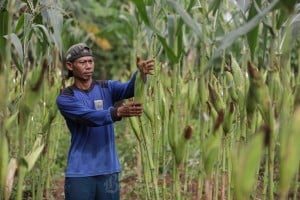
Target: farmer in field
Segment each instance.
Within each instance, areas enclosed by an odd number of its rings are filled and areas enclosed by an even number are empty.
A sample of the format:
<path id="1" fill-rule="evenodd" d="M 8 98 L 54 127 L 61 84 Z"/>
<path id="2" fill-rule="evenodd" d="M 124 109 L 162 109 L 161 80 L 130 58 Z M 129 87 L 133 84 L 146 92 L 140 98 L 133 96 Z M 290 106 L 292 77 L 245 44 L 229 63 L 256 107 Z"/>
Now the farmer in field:
<path id="1" fill-rule="evenodd" d="M 134 73 L 131 79 L 127 82 L 122 82 L 110 80 L 94 80 L 92 77 L 95 65 L 92 51 L 85 43 L 79 43 L 70 47 L 66 54 L 66 66 L 69 71 L 74 77 L 74 84 L 64 89 L 57 98 L 57 105 L 61 113 L 64 117 L 67 125 L 71 133 L 71 145 L 69 150 L 65 180 L 65 198 L 68 200 L 102 200 L 119 199 L 119 183 L 118 174 L 121 170 L 116 150 L 114 134 L 114 122 L 118 121 L 125 117 L 141 116 L 143 111 L 141 102 L 132 102 L 115 107 L 115 103 L 121 100 L 130 98 L 134 96 L 134 88 L 137 72 Z M 147 74 L 151 74 L 154 68 L 154 59 L 141 60 L 139 56 L 137 59 L 137 66 L 143 77 Z"/>

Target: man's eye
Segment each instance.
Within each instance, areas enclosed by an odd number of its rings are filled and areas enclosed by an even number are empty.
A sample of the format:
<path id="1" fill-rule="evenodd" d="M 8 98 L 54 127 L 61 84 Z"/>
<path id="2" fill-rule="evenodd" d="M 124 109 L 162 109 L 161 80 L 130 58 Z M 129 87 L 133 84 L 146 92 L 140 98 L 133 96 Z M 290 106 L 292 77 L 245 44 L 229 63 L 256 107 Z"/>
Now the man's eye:
<path id="1" fill-rule="evenodd" d="M 84 65 L 86 63 L 92 64 L 94 61 L 92 60 L 81 60 L 83 61 L 78 61 L 79 64 Z"/>

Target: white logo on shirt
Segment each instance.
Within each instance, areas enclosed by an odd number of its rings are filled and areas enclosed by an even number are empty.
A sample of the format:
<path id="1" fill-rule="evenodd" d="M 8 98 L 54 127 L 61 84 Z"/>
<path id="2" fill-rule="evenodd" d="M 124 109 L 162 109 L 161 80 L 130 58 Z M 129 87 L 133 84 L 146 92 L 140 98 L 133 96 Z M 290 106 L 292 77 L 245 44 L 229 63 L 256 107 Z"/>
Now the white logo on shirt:
<path id="1" fill-rule="evenodd" d="M 98 110 L 103 110 L 103 100 L 94 100 L 95 109 Z"/>

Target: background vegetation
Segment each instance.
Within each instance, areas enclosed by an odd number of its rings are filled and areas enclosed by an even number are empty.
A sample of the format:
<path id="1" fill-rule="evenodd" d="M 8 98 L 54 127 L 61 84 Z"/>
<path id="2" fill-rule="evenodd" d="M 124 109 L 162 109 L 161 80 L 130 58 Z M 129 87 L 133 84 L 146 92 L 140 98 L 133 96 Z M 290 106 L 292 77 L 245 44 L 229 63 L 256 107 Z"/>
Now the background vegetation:
<path id="1" fill-rule="evenodd" d="M 299 67 L 299 3 L 295 0 L 255 0 L 251 1 L 219 0 L 208 1 L 204 0 L 140 0 L 122 1 L 104 0 L 66 1 L 52 0 L 1 0 L 0 5 L 0 190 L 0 199 L 56 199 L 52 185 L 63 176 L 69 141 L 69 136 L 64 121 L 56 108 L 55 101 L 60 89 L 72 82 L 64 78 L 66 73 L 63 63 L 63 54 L 69 46 L 78 42 L 85 42 L 94 49 L 97 66 L 94 78 L 127 80 L 136 68 L 135 63 L 136 55 L 156 58 L 156 72 L 145 85 L 139 78 L 136 84 L 136 100 L 145 102 L 145 114 L 141 117 L 124 120 L 116 124 L 116 135 L 123 171 L 121 175 L 122 199 L 299 199 L 300 108 Z"/>

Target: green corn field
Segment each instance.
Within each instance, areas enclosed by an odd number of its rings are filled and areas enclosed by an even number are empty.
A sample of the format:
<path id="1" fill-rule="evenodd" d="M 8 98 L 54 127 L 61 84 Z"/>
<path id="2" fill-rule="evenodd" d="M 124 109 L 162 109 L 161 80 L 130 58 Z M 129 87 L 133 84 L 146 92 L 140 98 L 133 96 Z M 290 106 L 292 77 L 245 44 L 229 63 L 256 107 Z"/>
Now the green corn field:
<path id="1" fill-rule="evenodd" d="M 1 0 L 0 5 L 0 200 L 42 200 L 63 199 L 63 194 L 57 192 L 59 180 L 63 180 L 70 136 L 63 118 L 58 111 L 55 102 L 60 90 L 73 83 L 66 76 L 67 72 L 63 60 L 66 49 L 74 43 L 84 42 L 91 46 L 95 55 L 95 78 L 127 81 L 136 70 L 136 57 L 155 58 L 155 73 L 144 82 L 138 73 L 135 85 L 135 101 L 143 101 L 144 111 L 143 116 L 124 119 L 115 124 L 118 153 L 123 170 L 120 175 L 121 199 L 170 200 L 241 200 L 250 199 L 273 200 L 300 199 L 300 51 L 300 2 L 295 0 L 210 0 L 130 0 L 126 1 L 108 0 Z"/>

